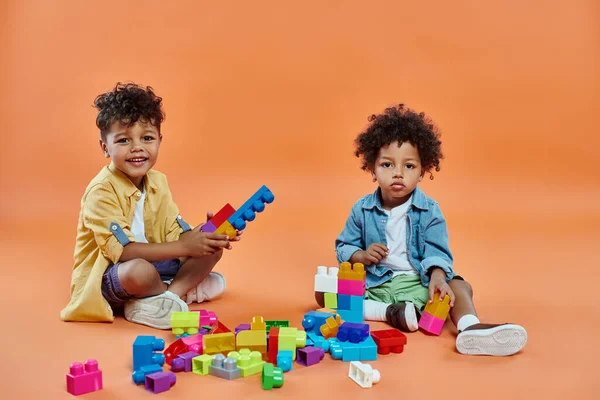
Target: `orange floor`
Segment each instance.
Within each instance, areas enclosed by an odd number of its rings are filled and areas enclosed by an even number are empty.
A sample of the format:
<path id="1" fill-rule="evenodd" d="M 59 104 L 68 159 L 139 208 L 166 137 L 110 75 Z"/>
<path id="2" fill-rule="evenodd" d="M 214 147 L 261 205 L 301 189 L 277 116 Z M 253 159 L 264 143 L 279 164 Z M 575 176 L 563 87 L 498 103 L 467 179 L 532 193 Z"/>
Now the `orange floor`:
<path id="1" fill-rule="evenodd" d="M 285 374 L 285 387 L 270 395 L 303 398 L 307 396 L 390 396 L 400 393 L 408 398 L 480 398 L 485 391 L 488 398 L 594 398 L 597 388 L 597 332 L 599 327 L 597 302 L 585 302 L 586 295 L 596 289 L 598 231 L 586 227 L 591 221 L 576 215 L 550 221 L 537 215 L 477 213 L 466 218 L 461 211 L 450 205 L 448 214 L 458 271 L 470 280 L 474 287 L 478 310 L 483 320 L 494 322 L 515 321 L 528 329 L 529 343 L 521 354 L 505 358 L 471 357 L 458 354 L 454 347 L 455 329 L 448 323 L 440 338 L 411 333 L 404 354 L 383 356 L 371 364 L 381 372 L 382 381 L 371 390 L 363 390 L 347 377 L 348 364 L 327 358 L 320 365 L 306 368 L 295 365 L 293 371 Z M 10 398 L 65 398 L 65 374 L 70 363 L 96 357 L 104 374 L 104 390 L 88 397 L 118 399 L 152 397 L 131 382 L 131 345 L 136 335 L 155 334 L 169 342 L 174 339 L 170 333 L 134 325 L 118 318 L 114 324 L 69 323 L 59 322 L 58 313 L 67 300 L 70 257 L 74 229 L 70 224 L 54 221 L 28 226 L 13 221 L 2 231 L 1 252 L 4 256 L 5 278 L 19 284 L 6 285 L 2 297 L 5 321 L 11 321 L 4 334 L 3 392 Z M 343 221 L 342 212 L 349 204 L 338 205 L 332 201 L 302 205 L 295 201 L 296 195 L 311 189 L 306 183 L 295 185 L 273 180 L 271 186 L 277 200 L 247 228 L 245 237 L 222 261 L 219 269 L 228 278 L 228 291 L 221 299 L 202 306 L 217 313 L 221 321 L 232 329 L 257 314 L 269 319 L 290 319 L 292 326 L 301 326 L 302 314 L 315 307 L 312 298 L 313 275 L 317 264 L 334 265 L 332 239 Z M 263 397 L 258 377 L 229 381 L 180 373 L 176 386 L 161 397 L 194 400 L 198 395 Z M 336 193 L 324 186 L 317 196 L 324 200 L 336 197 Z M 319 215 L 330 216 L 320 223 L 300 223 L 305 218 L 319 219 Z M 239 193 L 248 193 L 251 182 L 238 186 Z"/>
<path id="2" fill-rule="evenodd" d="M 454 351 L 455 328 L 447 324 L 440 338 L 411 333 L 404 354 L 383 356 L 373 364 L 383 378 L 373 389 L 363 390 L 347 377 L 348 364 L 326 358 L 323 364 L 286 373 L 284 388 L 265 394 L 256 377 L 228 382 L 215 378 L 180 374 L 175 388 L 160 397 L 183 399 L 276 396 L 323 399 L 334 396 L 421 399 L 596 399 L 600 397 L 598 333 L 600 329 L 599 285 L 600 201 L 597 117 L 600 113 L 600 62 L 598 6 L 588 1 L 503 2 L 301 1 L 228 2 L 104 0 L 100 2 L 21 0 L 0 1 L 0 249 L 4 285 L 0 294 L 3 351 L 0 366 L 0 399 L 67 398 L 64 378 L 70 363 L 96 357 L 103 372 L 105 389 L 86 398 L 128 399 L 153 397 L 131 382 L 131 345 L 136 335 L 157 334 L 169 341 L 172 335 L 118 320 L 114 324 L 64 323 L 59 320 L 60 309 L 67 303 L 79 202 L 86 185 L 104 164 L 95 124 L 94 97 L 122 80 L 151 85 L 163 99 L 167 116 L 157 169 L 167 174 L 173 195 L 184 217 L 195 225 L 227 202 L 237 207 L 262 184 L 270 186 L 277 199 L 247 228 L 242 241 L 217 266 L 229 281 L 226 295 L 207 306 L 231 329 L 259 314 L 268 319 L 288 319 L 298 328 L 305 312 L 314 308 L 313 279 L 317 265 L 335 265 L 334 243 L 355 200 L 375 188 L 352 155 L 352 140 L 367 122 L 367 116 L 399 101 L 430 115 L 441 129 L 445 158 L 435 180 L 423 182 L 422 188 L 439 202 L 447 218 L 456 270 L 473 284 L 477 309 L 483 322 L 518 322 L 528 330 L 529 342 L 523 353 L 507 358 L 467 357 Z"/>

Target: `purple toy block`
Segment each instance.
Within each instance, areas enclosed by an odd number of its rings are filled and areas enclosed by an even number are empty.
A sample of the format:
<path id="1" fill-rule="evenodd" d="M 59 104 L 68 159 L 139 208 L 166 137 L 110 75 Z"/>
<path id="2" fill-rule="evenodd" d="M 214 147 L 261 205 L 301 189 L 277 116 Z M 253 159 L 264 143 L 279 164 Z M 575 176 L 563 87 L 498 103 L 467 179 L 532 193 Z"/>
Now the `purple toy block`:
<path id="1" fill-rule="evenodd" d="M 344 280 L 338 279 L 338 294 L 357 296 L 364 296 L 365 292 L 365 281 L 353 280 Z"/>
<path id="2" fill-rule="evenodd" d="M 85 366 L 78 362 L 72 363 L 70 366 L 70 371 L 66 375 L 67 391 L 73 395 L 78 395 L 96 391 L 102 389 L 102 372 L 98 368 L 98 362 L 94 359 L 90 359 L 85 362 Z"/>
<path id="3" fill-rule="evenodd" d="M 184 372 L 188 372 L 192 371 L 192 359 L 195 357 L 199 356 L 200 354 L 196 352 L 191 351 L 178 355 L 177 358 L 183 360 L 184 364 L 183 365 L 183 370 Z M 178 366 L 180 365 L 180 362 L 177 362 Z M 175 360 L 174 359 L 173 364 L 175 364 Z"/>
<path id="4" fill-rule="evenodd" d="M 176 382 L 176 375 L 172 372 L 159 372 L 147 375 L 145 381 L 145 385 L 146 389 L 156 394 L 169 390 Z"/>
<path id="5" fill-rule="evenodd" d="M 239 324 L 235 329 L 235 335 L 237 335 L 240 331 L 247 330 L 251 330 L 251 324 Z"/>
<path id="6" fill-rule="evenodd" d="M 132 374 L 132 378 L 135 384 L 144 384 L 145 380 L 145 376 L 149 375 L 150 374 L 158 372 L 162 372 L 162 366 L 161 366 L 157 364 L 151 364 L 144 366 L 137 370 Z"/>
<path id="7" fill-rule="evenodd" d="M 427 312 L 423 312 L 422 316 L 419 322 L 419 327 L 424 330 L 428 332 L 439 336 L 441 332 L 444 325 L 445 321 L 432 315 Z"/>
<path id="8" fill-rule="evenodd" d="M 369 324 L 361 324 L 348 322 L 344 322 L 339 328 L 337 335 L 337 339 L 342 342 L 349 341 L 353 343 L 358 343 L 366 339 L 369 335 Z"/>
<path id="9" fill-rule="evenodd" d="M 217 227 L 210 221 L 209 221 L 202 226 L 201 229 L 202 232 L 212 233 L 212 232 L 216 231 Z"/>
<path id="10" fill-rule="evenodd" d="M 304 347 L 306 348 L 301 348 L 297 350 L 297 360 L 298 364 L 306 366 L 310 366 L 319 363 L 324 357 L 324 349 L 319 347 Z"/>

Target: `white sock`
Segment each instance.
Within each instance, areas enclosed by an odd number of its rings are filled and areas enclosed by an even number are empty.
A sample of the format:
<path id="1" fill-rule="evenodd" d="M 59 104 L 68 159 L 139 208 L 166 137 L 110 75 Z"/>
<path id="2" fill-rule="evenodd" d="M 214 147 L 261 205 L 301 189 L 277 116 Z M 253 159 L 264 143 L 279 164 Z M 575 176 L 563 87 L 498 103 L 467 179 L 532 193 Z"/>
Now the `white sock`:
<path id="1" fill-rule="evenodd" d="M 467 314 L 460 318 L 460 319 L 457 324 L 457 328 L 459 332 L 460 332 L 473 325 L 480 323 L 480 321 L 477 316 L 476 316 L 472 314 Z"/>
<path id="2" fill-rule="evenodd" d="M 386 321 L 386 313 L 387 307 L 392 303 L 387 303 L 379 302 L 372 300 L 364 300 L 364 319 L 372 321 Z"/>

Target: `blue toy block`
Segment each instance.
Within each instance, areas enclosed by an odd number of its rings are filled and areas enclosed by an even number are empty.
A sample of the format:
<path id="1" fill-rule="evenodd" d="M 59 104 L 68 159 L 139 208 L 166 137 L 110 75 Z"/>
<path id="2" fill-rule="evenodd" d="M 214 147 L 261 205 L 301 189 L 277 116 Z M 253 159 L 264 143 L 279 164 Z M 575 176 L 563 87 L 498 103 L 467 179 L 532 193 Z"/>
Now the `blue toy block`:
<path id="1" fill-rule="evenodd" d="M 350 310 L 344 310 L 338 309 L 337 311 L 343 321 L 354 323 L 364 323 L 364 298 L 361 296 L 350 296 Z"/>
<path id="2" fill-rule="evenodd" d="M 162 372 L 163 370 L 161 366 L 157 364 L 150 364 L 141 367 L 140 369 L 133 372 L 132 377 L 134 383 L 139 384 L 144 384 L 146 375 L 149 375 L 158 372 Z"/>
<path id="3" fill-rule="evenodd" d="M 308 331 L 307 333 L 307 337 L 305 346 L 308 347 L 313 346 L 314 348 L 314 341 L 308 337 Z"/>
<path id="4" fill-rule="evenodd" d="M 342 344 L 337 341 L 337 339 L 331 338 L 327 341 L 330 343 L 330 347 L 329 351 L 333 359 L 342 359 L 343 354 L 343 350 L 341 345 Z"/>
<path id="5" fill-rule="evenodd" d="M 314 332 L 318 336 L 322 336 L 320 331 L 320 327 L 324 324 L 327 319 L 331 317 L 335 317 L 334 314 L 323 312 L 311 311 L 305 314 L 302 325 L 306 332 Z"/>
<path id="6" fill-rule="evenodd" d="M 373 361 L 377 359 L 377 347 L 373 339 L 369 335 L 368 338 L 362 342 L 358 343 L 344 342 L 339 342 L 342 348 L 342 361 L 346 362 L 349 361 Z"/>
<path id="7" fill-rule="evenodd" d="M 349 341 L 353 343 L 357 343 L 361 342 L 366 339 L 369 335 L 369 326 L 368 324 L 345 322 L 339 327 L 337 335 L 337 339 L 342 342 Z"/>
<path id="8" fill-rule="evenodd" d="M 274 195 L 264 184 L 258 191 L 235 212 L 232 216 L 228 218 L 228 222 L 237 230 L 243 230 L 246 226 L 246 221 L 252 221 L 256 218 L 256 213 L 262 212 L 265 208 L 265 204 L 273 203 L 274 199 Z"/>
<path id="9" fill-rule="evenodd" d="M 165 361 L 164 354 L 156 353 L 153 351 L 164 351 L 165 343 L 164 339 L 153 336 L 137 336 L 137 337 L 133 344 L 133 370 L 135 371 L 146 365 L 153 364 L 163 365 Z"/>
<path id="10" fill-rule="evenodd" d="M 291 371 L 292 367 L 293 363 L 292 364 L 293 351 L 289 350 L 282 350 L 278 352 L 277 357 L 277 367 L 281 368 L 283 372 Z"/>
<path id="11" fill-rule="evenodd" d="M 350 310 L 351 308 L 351 295 L 342 294 L 338 294 L 337 299 L 338 306 L 337 309 L 340 310 Z"/>

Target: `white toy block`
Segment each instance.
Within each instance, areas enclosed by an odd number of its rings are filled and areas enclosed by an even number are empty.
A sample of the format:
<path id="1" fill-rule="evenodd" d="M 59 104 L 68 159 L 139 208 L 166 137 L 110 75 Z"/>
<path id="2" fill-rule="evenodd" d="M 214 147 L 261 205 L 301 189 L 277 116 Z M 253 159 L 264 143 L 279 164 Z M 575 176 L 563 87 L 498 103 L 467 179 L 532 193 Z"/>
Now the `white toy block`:
<path id="1" fill-rule="evenodd" d="M 370 388 L 373 384 L 378 383 L 380 379 L 380 375 L 378 370 L 374 369 L 368 364 L 364 364 L 358 361 L 354 361 L 350 363 L 349 377 L 363 388 Z"/>
<path id="2" fill-rule="evenodd" d="M 338 276 L 339 268 L 335 267 L 317 266 L 317 273 L 315 276 L 314 292 L 338 293 Z"/>

